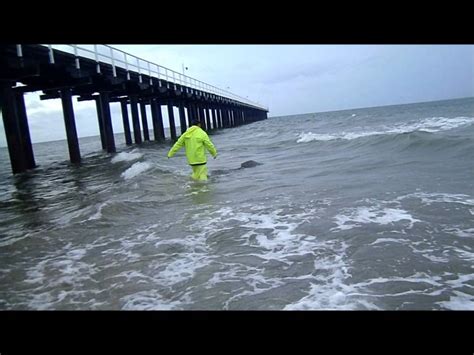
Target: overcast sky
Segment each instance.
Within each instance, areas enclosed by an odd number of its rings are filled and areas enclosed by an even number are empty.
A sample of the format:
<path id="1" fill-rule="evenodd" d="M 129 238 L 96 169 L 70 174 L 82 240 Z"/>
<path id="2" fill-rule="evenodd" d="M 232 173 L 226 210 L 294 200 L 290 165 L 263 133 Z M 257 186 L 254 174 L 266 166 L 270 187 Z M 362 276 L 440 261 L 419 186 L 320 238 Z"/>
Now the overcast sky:
<path id="1" fill-rule="evenodd" d="M 277 116 L 428 101 L 474 96 L 474 45 L 469 45 L 112 45 L 127 52 L 177 71 L 182 72 L 182 63 L 188 68 L 187 75 L 230 91 L 269 107 L 269 117 Z M 33 142 L 66 139 L 60 100 L 39 101 L 39 92 L 26 95 L 27 112 Z M 99 134 L 94 102 L 78 102 L 74 100 L 78 133 L 81 137 Z M 112 104 L 113 125 L 115 133 L 123 131 L 119 104 Z M 6 146 L 2 120 L 0 124 L 0 146 Z M 166 126 L 167 122 L 167 110 L 163 110 Z"/>

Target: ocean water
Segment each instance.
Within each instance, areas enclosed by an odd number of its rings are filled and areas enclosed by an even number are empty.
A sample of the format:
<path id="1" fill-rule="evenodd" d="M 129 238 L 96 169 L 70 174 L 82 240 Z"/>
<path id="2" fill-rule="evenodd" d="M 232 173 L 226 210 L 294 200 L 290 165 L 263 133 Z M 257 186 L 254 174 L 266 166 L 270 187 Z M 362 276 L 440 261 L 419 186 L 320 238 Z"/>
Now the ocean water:
<path id="1" fill-rule="evenodd" d="M 99 137 L 81 138 L 80 145 L 83 161 L 80 167 L 69 165 L 66 141 L 34 144 L 34 153 L 39 167 L 28 173 L 12 176 L 6 147 L 0 150 L 0 309 L 153 310 L 340 310 L 474 310 L 474 98 L 278 117 L 240 127 L 218 131 L 210 136 L 218 150 L 218 159 L 209 159 L 210 180 L 204 183 L 192 182 L 183 149 L 172 159 L 165 158 L 171 143 L 149 143 L 127 147 L 121 134 L 116 134 L 117 154 L 101 152 Z M 238 169 L 248 159 L 263 164 L 250 168 Z"/>

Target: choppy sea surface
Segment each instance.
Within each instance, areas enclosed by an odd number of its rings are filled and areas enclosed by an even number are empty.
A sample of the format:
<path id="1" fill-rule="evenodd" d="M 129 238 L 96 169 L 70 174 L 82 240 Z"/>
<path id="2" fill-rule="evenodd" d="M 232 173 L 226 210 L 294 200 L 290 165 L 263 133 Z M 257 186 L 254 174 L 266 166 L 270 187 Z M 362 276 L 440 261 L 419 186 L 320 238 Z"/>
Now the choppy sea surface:
<path id="1" fill-rule="evenodd" d="M 218 159 L 209 159 L 210 178 L 206 183 L 192 182 L 183 149 L 172 159 L 165 158 L 171 143 L 148 142 L 138 146 L 125 146 L 123 134 L 116 134 L 117 154 L 108 154 L 101 150 L 99 137 L 81 138 L 80 145 L 83 161 L 80 166 L 69 165 L 66 141 L 39 143 L 33 146 L 38 169 L 12 177 L 7 148 L 0 149 L 0 309 L 155 310 L 317 310 L 321 309 L 372 310 L 474 310 L 474 98 L 454 100 L 277 117 L 243 126 L 211 133 L 210 137 L 218 149 Z M 262 164 L 249 168 L 239 168 L 248 159 Z"/>

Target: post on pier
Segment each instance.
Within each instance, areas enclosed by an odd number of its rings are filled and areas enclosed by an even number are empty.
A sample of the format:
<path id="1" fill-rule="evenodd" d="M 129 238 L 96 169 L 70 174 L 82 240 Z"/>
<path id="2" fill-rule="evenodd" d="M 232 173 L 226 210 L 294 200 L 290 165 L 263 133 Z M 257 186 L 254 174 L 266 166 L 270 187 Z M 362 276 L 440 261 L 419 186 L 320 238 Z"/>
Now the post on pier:
<path id="1" fill-rule="evenodd" d="M 206 124 L 208 131 L 211 131 L 212 129 L 210 113 L 208 104 L 206 103 L 205 102 L 204 106 L 206 117 Z"/>
<path id="2" fill-rule="evenodd" d="M 230 126 L 230 119 L 228 110 L 227 106 L 223 106 L 223 124 L 224 128 L 229 128 Z"/>
<path id="3" fill-rule="evenodd" d="M 191 121 L 194 120 L 199 120 L 199 116 L 197 111 L 197 107 L 195 102 L 193 102 L 189 104 L 190 110 L 190 114 L 188 118 L 189 118 L 189 124 L 191 124 Z"/>
<path id="4" fill-rule="evenodd" d="M 230 112 L 231 122 L 231 127 L 235 127 L 236 126 L 235 121 L 234 109 L 233 106 L 231 106 L 229 112 Z"/>
<path id="5" fill-rule="evenodd" d="M 138 98 L 136 95 L 132 95 L 131 97 L 130 95 L 130 102 L 132 118 L 133 131 L 134 135 L 134 139 L 136 144 L 141 144 L 142 142 L 141 131 L 139 119 L 138 106 Z"/>
<path id="6" fill-rule="evenodd" d="M 201 125 L 202 129 L 207 131 L 207 127 L 206 120 L 205 110 L 202 103 L 199 103 L 199 107 L 198 107 L 200 118 Z"/>
<path id="7" fill-rule="evenodd" d="M 222 129 L 223 128 L 223 124 L 222 115 L 221 105 L 217 105 L 217 110 L 216 108 L 217 114 L 217 124 L 218 128 Z"/>
<path id="8" fill-rule="evenodd" d="M 201 128 L 205 130 L 206 130 L 206 124 L 205 119 L 204 112 L 202 108 L 200 103 L 196 103 L 196 109 L 197 117 L 198 119 L 201 124 Z"/>
<path id="9" fill-rule="evenodd" d="M 26 110 L 24 99 L 24 95 L 22 92 L 18 92 L 15 94 L 16 98 L 18 117 L 18 123 L 20 131 L 20 136 L 25 155 L 26 160 L 26 164 L 27 169 L 31 169 L 36 167 L 34 156 L 29 128 Z"/>
<path id="10" fill-rule="evenodd" d="M 75 118 L 72 101 L 72 94 L 70 88 L 66 88 L 61 90 L 60 91 L 65 126 L 68 145 L 70 159 L 71 163 L 76 164 L 80 163 L 81 160 L 79 144 L 76 127 Z"/>
<path id="11" fill-rule="evenodd" d="M 229 127 L 231 128 L 233 127 L 233 123 L 232 110 L 231 105 L 228 109 L 229 121 Z"/>
<path id="12" fill-rule="evenodd" d="M 110 97 L 108 92 L 101 92 L 99 95 L 100 104 L 102 112 L 103 124 L 106 142 L 106 149 L 108 153 L 115 153 L 116 151 L 111 117 L 110 106 Z"/>
<path id="13" fill-rule="evenodd" d="M 150 140 L 149 136 L 149 132 L 147 118 L 146 107 L 146 103 L 144 102 L 140 102 L 140 111 L 142 123 L 143 131 L 144 141 L 148 141 Z"/>
<path id="14" fill-rule="evenodd" d="M 236 107 L 235 111 L 236 113 L 237 121 L 237 125 L 242 125 L 241 114 L 241 112 L 240 107 Z"/>
<path id="15" fill-rule="evenodd" d="M 206 131 L 210 130 L 209 129 L 207 120 L 207 116 L 205 106 L 206 105 L 202 104 L 200 106 L 200 111 L 202 119 L 202 128 Z"/>
<path id="16" fill-rule="evenodd" d="M 122 116 L 123 122 L 125 139 L 126 143 L 126 145 L 131 145 L 132 143 L 131 133 L 130 128 L 128 111 L 127 104 L 127 99 L 123 99 L 120 101 L 121 105 Z"/>
<path id="17" fill-rule="evenodd" d="M 235 118 L 235 122 L 236 126 L 240 126 L 241 125 L 239 113 L 240 113 L 239 108 L 240 107 L 236 107 L 234 108 Z"/>
<path id="18" fill-rule="evenodd" d="M 228 105 L 225 110 L 226 111 L 227 121 L 227 128 L 231 128 L 232 126 L 232 120 L 230 108 Z"/>
<path id="19" fill-rule="evenodd" d="M 101 142 L 102 149 L 106 150 L 106 142 L 104 129 L 103 122 L 102 112 L 100 100 L 99 96 L 97 95 L 98 96 L 94 96 L 96 104 L 97 115 L 98 119 L 99 129 L 100 134 Z"/>
<path id="20" fill-rule="evenodd" d="M 181 134 L 183 134 L 187 129 L 186 119 L 185 114 L 184 102 L 180 100 L 179 105 L 179 112 L 180 120 Z"/>
<path id="21" fill-rule="evenodd" d="M 185 112 L 186 112 L 185 119 L 188 129 L 191 125 L 191 109 L 190 102 L 188 101 L 184 101 L 183 106 L 184 104 Z"/>
<path id="22" fill-rule="evenodd" d="M 195 119 L 201 123 L 202 126 L 202 123 L 201 119 L 202 115 L 200 111 L 199 105 L 196 101 L 193 106 L 194 106 L 194 109 Z"/>
<path id="23" fill-rule="evenodd" d="M 213 106 L 210 104 L 208 104 L 207 107 L 207 109 L 209 113 L 209 123 L 211 128 L 212 126 L 212 130 L 215 130 L 216 128 L 214 124 L 214 115 Z"/>
<path id="24" fill-rule="evenodd" d="M 161 106 L 156 98 L 152 98 L 151 101 L 151 109 L 153 126 L 154 136 L 155 141 L 158 141 L 163 142 L 165 139 L 164 129 L 163 122 L 161 107 Z"/>
<path id="25" fill-rule="evenodd" d="M 206 104 L 206 111 L 208 119 L 208 124 L 209 130 L 214 130 L 215 128 L 213 124 L 212 111 L 211 107 L 210 109 L 210 104 Z"/>
<path id="26" fill-rule="evenodd" d="M 235 110 L 233 106 L 232 105 L 230 109 L 231 119 L 231 127 L 235 127 L 237 125 L 236 122 Z"/>
<path id="27" fill-rule="evenodd" d="M 251 109 L 247 109 L 246 115 L 248 119 L 248 122 L 251 123 L 253 122 L 253 118 Z"/>
<path id="28" fill-rule="evenodd" d="M 28 160 L 22 143 L 21 130 L 18 123 L 18 107 L 12 87 L 13 83 L 6 83 L 1 86 L 0 101 L 1 108 L 5 132 L 8 148 L 12 170 L 13 174 L 22 173 L 28 169 Z"/>
<path id="29" fill-rule="evenodd" d="M 217 123 L 217 109 L 214 105 L 212 109 L 213 117 L 213 125 L 214 129 L 218 129 L 219 127 Z"/>
<path id="30" fill-rule="evenodd" d="M 176 129 L 175 125 L 174 116 L 173 103 L 171 99 L 167 102 L 169 120 L 170 128 L 170 132 L 171 138 L 173 141 L 177 139 L 176 133 Z"/>

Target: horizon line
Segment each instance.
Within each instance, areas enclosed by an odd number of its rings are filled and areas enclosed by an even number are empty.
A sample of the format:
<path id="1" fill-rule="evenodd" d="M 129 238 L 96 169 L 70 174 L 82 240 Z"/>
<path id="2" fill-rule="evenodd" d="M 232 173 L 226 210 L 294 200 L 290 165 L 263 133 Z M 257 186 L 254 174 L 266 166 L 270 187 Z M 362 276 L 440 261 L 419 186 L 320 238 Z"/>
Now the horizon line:
<path id="1" fill-rule="evenodd" d="M 461 97 L 446 99 L 442 99 L 425 101 L 411 102 L 395 104 L 382 105 L 378 106 L 355 107 L 345 109 L 341 109 L 324 111 L 306 112 L 304 113 L 290 114 L 279 116 L 270 116 L 267 118 L 272 118 L 283 117 L 303 115 L 310 114 L 337 112 L 362 109 L 377 108 L 395 106 L 411 105 L 416 104 L 425 103 L 438 102 L 455 100 L 470 99 L 474 99 L 474 96 L 468 96 L 466 97 Z"/>

